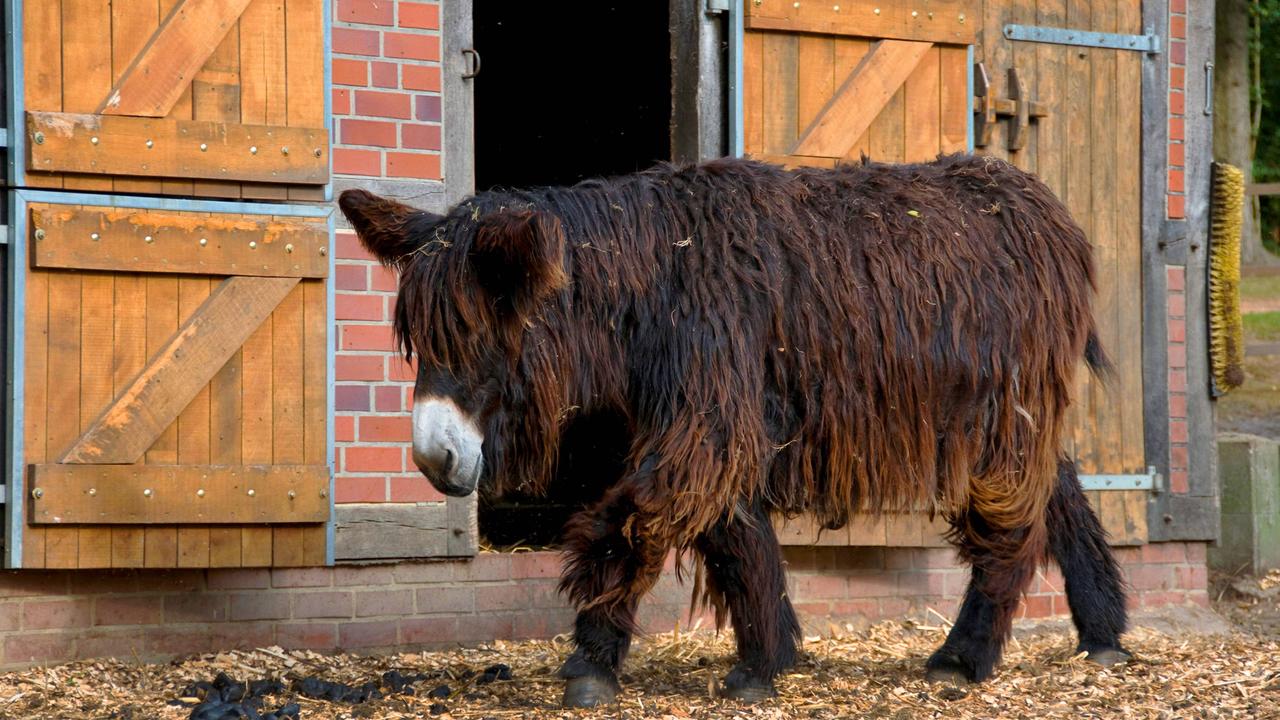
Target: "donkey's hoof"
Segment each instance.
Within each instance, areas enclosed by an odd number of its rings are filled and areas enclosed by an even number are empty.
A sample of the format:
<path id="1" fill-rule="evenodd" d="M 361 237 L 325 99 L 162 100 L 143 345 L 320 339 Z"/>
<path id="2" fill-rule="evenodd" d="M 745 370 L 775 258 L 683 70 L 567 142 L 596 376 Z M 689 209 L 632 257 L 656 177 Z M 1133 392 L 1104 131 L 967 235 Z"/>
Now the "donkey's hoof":
<path id="1" fill-rule="evenodd" d="M 1119 664 L 1123 664 L 1127 662 L 1132 658 L 1131 654 L 1121 648 L 1106 648 L 1089 651 L 1086 659 L 1102 667 L 1110 667 Z"/>
<path id="2" fill-rule="evenodd" d="M 725 678 L 717 693 L 721 697 L 748 703 L 757 703 L 775 697 L 777 693 L 775 688 L 771 681 L 753 677 L 742 669 L 735 667 Z"/>
<path id="3" fill-rule="evenodd" d="M 951 668 L 936 667 L 927 669 L 926 676 L 926 680 L 931 683 L 948 684 L 962 687 L 970 683 L 968 678 L 962 670 Z"/>
<path id="4" fill-rule="evenodd" d="M 972 682 L 968 669 L 958 657 L 951 654 L 938 651 L 931 656 L 926 665 L 926 680 L 932 683 L 943 683 L 962 687 Z"/>
<path id="5" fill-rule="evenodd" d="M 562 706 L 570 708 L 589 708 L 612 703 L 619 692 L 620 688 L 615 681 L 597 676 L 590 675 L 568 679 L 562 700 Z"/>

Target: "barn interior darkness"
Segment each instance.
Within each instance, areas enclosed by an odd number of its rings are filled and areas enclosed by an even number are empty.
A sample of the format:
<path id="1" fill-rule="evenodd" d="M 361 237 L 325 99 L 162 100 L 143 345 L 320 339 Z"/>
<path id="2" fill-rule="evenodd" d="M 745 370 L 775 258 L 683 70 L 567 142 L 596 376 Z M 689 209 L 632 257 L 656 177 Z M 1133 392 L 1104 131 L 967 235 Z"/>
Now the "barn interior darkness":
<path id="1" fill-rule="evenodd" d="M 482 58 L 481 72 L 475 80 L 475 169 L 477 190 L 571 184 L 587 178 L 629 173 L 670 158 L 671 68 L 667 2 L 616 3 L 599 0 L 578 0 L 552 3 L 474 2 L 474 45 Z M 498 498 L 481 498 L 478 524 L 483 541 L 495 547 L 556 545 L 569 514 L 597 499 L 610 480 L 619 476 L 627 443 L 627 428 L 617 417 L 577 417 L 565 428 L 556 478 L 546 498 L 517 493 Z"/>
<path id="2" fill-rule="evenodd" d="M 513 2 L 474 2 L 474 45 L 482 59 L 481 73 L 475 79 L 475 169 L 477 190 L 571 184 L 586 178 L 633 172 L 670 157 L 671 75 L 668 2 L 609 2 L 602 0 L 568 0 L 551 3 Z"/>

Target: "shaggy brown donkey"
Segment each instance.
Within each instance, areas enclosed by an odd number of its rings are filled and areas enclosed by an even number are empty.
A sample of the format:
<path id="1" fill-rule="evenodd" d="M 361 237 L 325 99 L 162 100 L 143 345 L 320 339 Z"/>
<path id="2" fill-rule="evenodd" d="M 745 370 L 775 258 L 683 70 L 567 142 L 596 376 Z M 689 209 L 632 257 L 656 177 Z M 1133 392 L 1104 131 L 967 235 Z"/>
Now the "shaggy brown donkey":
<path id="1" fill-rule="evenodd" d="M 999 160 L 953 155 L 928 164 L 796 170 L 736 159 L 670 167 L 564 188 L 481 193 L 438 217 L 358 190 L 344 193 L 339 203 L 369 250 L 401 273 L 395 323 L 405 353 L 418 358 L 413 451 L 417 465 L 437 488 L 450 495 L 544 490 L 553 477 L 563 430 L 575 417 L 621 417 L 629 439 L 622 477 L 600 478 L 600 498 L 569 521 L 562 588 L 578 607 L 576 650 L 563 667 L 568 706 L 609 701 L 618 690 L 616 672 L 631 642 L 637 601 L 653 586 L 670 551 L 693 551 L 705 562 L 710 599 L 731 616 L 741 659 L 724 682 L 724 693 L 749 700 L 771 694 L 775 675 L 793 662 L 800 630 L 789 600 L 771 515 L 808 512 L 833 529 L 858 512 L 878 513 L 923 507 L 943 515 L 972 576 L 955 628 L 927 665 L 931 677 L 979 681 L 991 675 L 1010 630 L 1013 612 L 1037 565 L 1051 554 L 1062 567 L 1082 648 L 1102 662 L 1123 658 L 1124 600 L 1117 567 L 1059 441 L 1074 373 L 1082 357 L 1097 371 L 1106 363 L 1093 331 L 1091 246 L 1062 205 L 1040 181 Z"/>

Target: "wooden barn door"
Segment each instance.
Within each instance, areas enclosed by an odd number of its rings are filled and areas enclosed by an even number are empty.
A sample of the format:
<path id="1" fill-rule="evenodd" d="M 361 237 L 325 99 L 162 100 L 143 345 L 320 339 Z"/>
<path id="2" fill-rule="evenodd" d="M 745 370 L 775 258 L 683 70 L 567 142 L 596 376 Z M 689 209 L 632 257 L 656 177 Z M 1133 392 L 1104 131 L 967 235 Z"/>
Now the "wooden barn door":
<path id="1" fill-rule="evenodd" d="M 1123 50 L 1014 42 L 1005 38 L 1005 26 L 1013 22 L 1117 33 L 1140 33 L 1139 0 L 1110 0 L 1086 5 L 1069 0 L 966 0 L 815 3 L 786 0 L 744 0 L 741 67 L 741 144 L 746 155 L 789 165 L 830 166 L 864 156 L 883 162 L 926 162 L 941 153 L 969 150 L 999 156 L 1040 175 L 1067 204 L 1094 243 L 1099 277 L 1096 311 L 1103 342 L 1118 366 L 1116 378 L 1105 388 L 1084 371 L 1079 372 L 1067 448 L 1078 460 L 1085 483 L 1115 543 L 1131 544 L 1147 542 L 1146 508 L 1151 480 L 1144 458 L 1143 431 L 1140 222 L 1140 56 Z M 795 519 L 778 530 L 790 544 L 940 545 L 940 524 L 919 516 L 856 519 L 847 530 L 820 533 L 806 518 Z"/>
<path id="2" fill-rule="evenodd" d="M 949 1 L 907 5 L 901 2 L 801 3 L 779 0 L 748 0 L 745 4 L 745 33 L 743 43 L 743 144 L 747 155 L 790 165 L 829 166 L 865 155 L 882 162 L 927 161 L 941 152 L 964 151 L 968 145 L 968 96 L 969 46 L 974 40 L 970 3 Z"/>
<path id="3" fill-rule="evenodd" d="M 324 3 L 275 0 L 114 0 L 110 2 L 43 1 L 22 3 L 22 54 L 24 77 L 26 176 L 16 183 L 24 187 L 233 198 L 322 200 L 329 173 L 328 138 L 325 126 Z"/>
<path id="4" fill-rule="evenodd" d="M 1115 376 L 1103 384 L 1082 368 L 1077 374 L 1067 451 L 1076 458 L 1091 498 L 1114 542 L 1133 545 L 1148 541 L 1147 508 L 1152 493 L 1144 442 L 1144 425 L 1141 221 L 1141 137 L 1142 55 L 1128 39 L 1118 38 L 1121 49 L 1011 40 L 1007 38 L 1011 24 L 1137 36 L 1142 33 L 1140 0 L 985 0 L 981 12 L 982 32 L 975 56 L 990 83 L 985 97 L 975 98 L 975 130 L 986 125 L 991 129 L 975 133 L 976 152 L 999 156 L 1037 175 L 1064 201 L 1093 244 L 1098 278 L 1094 306 L 1101 340 L 1116 367 Z M 1017 113 L 1019 96 L 1026 102 L 1027 113 Z M 1016 85 L 1011 70 L 1015 70 L 1021 86 Z"/>
<path id="5" fill-rule="evenodd" d="M 110 2 L 22 2 L 20 130 L 11 134 L 19 160 L 13 174 L 14 342 L 11 447 L 9 565 L 30 568 L 278 566 L 322 565 L 332 557 L 329 401 L 331 207 L 289 201 L 326 200 L 329 169 L 325 72 L 325 3 L 272 0 L 119 0 Z"/>

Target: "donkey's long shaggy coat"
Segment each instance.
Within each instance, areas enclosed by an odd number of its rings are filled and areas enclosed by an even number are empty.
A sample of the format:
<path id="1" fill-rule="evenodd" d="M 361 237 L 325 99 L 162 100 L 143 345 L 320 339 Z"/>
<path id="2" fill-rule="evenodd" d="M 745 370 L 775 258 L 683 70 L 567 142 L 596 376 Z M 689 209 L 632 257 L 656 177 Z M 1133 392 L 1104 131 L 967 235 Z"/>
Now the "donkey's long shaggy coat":
<path id="1" fill-rule="evenodd" d="M 769 681 L 792 657 L 796 627 L 785 593 L 768 514 L 812 512 L 829 528 L 845 524 L 853 513 L 925 508 L 951 520 L 954 540 L 975 568 L 973 583 L 995 649 L 976 659 L 950 640 L 954 663 L 972 679 L 990 673 L 1019 595 L 1048 547 L 1051 497 L 1077 512 L 1074 468 L 1061 459 L 1060 436 L 1074 374 L 1082 357 L 1102 368 L 1090 306 L 1093 272 L 1090 245 L 1065 208 L 1040 181 L 998 160 L 953 155 L 929 164 L 894 166 L 875 164 L 790 171 L 757 162 L 726 160 L 556 188 L 475 196 L 438 218 L 362 194 L 344 195 L 343 207 L 371 251 L 402 271 L 395 323 L 405 351 L 420 362 L 419 395 L 448 395 L 483 427 L 484 489 L 544 490 L 552 478 L 562 425 L 577 413 L 612 412 L 624 416 L 632 439 L 625 470 L 597 504 L 570 523 L 565 588 L 581 609 L 578 652 L 565 669 L 570 678 L 611 671 L 625 652 L 636 601 L 652 585 L 669 549 L 693 549 L 708 558 L 711 596 L 726 596 L 742 643 L 741 615 L 756 614 L 764 660 L 746 657 L 739 670 L 752 681 Z M 1096 564 L 1103 576 L 1115 571 L 1104 545 Z M 1110 620 L 1114 641 L 1123 625 L 1123 605 Z M 757 596 L 736 604 L 733 593 Z"/>

